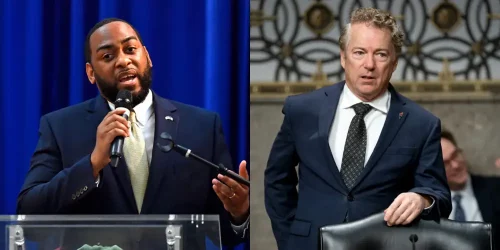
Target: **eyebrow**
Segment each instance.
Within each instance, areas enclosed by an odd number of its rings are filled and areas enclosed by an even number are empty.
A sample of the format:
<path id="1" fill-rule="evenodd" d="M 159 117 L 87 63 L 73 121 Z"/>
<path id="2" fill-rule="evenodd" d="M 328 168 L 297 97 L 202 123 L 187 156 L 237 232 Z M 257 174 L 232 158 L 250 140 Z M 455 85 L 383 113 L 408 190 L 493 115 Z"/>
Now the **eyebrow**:
<path id="1" fill-rule="evenodd" d="M 389 52 L 389 49 L 377 48 L 379 49 L 375 49 L 375 52 L 379 52 L 381 51 L 385 52 Z M 366 51 L 366 49 L 362 47 L 354 47 L 353 50 L 358 49 L 360 49 Z"/>
<path id="2" fill-rule="evenodd" d="M 96 50 L 97 53 L 98 51 L 112 48 L 114 46 L 111 44 L 102 44 L 104 45 L 100 45 Z M 131 40 L 137 40 L 139 39 L 135 36 L 131 36 L 127 37 L 125 39 L 121 40 L 121 44 L 125 43 Z"/>
<path id="3" fill-rule="evenodd" d="M 448 161 L 455 158 L 457 154 L 459 154 L 461 151 L 461 149 L 457 147 L 456 147 L 450 155 L 451 155 L 450 158 L 452 159 L 448 159 L 445 161 Z"/>

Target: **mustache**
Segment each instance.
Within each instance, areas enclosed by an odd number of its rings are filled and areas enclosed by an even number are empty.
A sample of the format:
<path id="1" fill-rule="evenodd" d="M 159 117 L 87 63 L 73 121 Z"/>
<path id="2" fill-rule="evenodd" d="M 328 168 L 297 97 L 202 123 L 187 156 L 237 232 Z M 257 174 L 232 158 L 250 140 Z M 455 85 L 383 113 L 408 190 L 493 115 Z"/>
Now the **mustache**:
<path id="1" fill-rule="evenodd" d="M 142 74 L 141 74 L 136 71 L 136 76 L 139 80 L 140 90 L 132 93 L 133 98 L 132 99 L 132 104 L 134 108 L 138 104 L 143 102 L 149 92 L 152 81 L 152 68 L 148 65 Z M 102 96 L 108 100 L 114 102 L 119 91 L 119 79 L 111 81 L 106 80 L 97 73 L 95 72 L 96 85 L 97 85 Z M 121 73 L 126 72 L 124 69 Z"/>
<path id="2" fill-rule="evenodd" d="M 128 75 L 132 75 L 142 77 L 146 74 L 146 72 L 143 74 L 142 75 L 138 73 L 136 69 L 131 68 L 127 68 L 127 69 L 119 71 L 115 76 L 116 79 L 118 80 L 123 77 Z"/>

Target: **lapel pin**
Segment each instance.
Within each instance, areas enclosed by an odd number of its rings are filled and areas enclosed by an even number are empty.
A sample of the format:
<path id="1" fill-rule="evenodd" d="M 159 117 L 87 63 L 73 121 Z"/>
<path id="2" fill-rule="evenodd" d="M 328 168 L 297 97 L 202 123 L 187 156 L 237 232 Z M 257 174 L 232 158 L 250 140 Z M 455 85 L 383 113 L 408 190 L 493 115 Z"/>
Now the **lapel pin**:
<path id="1" fill-rule="evenodd" d="M 404 114 L 405 113 L 401 112 L 399 114 L 399 119 L 401 119 Z"/>
<path id="2" fill-rule="evenodd" d="M 170 116 L 166 116 L 165 119 L 168 120 L 173 121 L 173 118 Z"/>

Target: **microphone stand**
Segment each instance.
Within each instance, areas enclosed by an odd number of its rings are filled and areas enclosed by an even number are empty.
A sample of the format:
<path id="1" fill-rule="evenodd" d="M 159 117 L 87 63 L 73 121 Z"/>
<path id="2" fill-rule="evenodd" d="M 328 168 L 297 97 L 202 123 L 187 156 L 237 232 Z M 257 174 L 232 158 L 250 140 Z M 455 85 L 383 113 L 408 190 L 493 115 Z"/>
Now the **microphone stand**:
<path id="1" fill-rule="evenodd" d="M 177 152 L 183 155 L 187 158 L 192 158 L 199 162 L 217 169 L 218 173 L 227 176 L 241 184 L 245 185 L 245 186 L 249 187 L 250 185 L 249 181 L 248 181 L 239 175 L 233 172 L 228 170 L 222 163 L 218 165 L 215 164 L 199 156 L 194 153 L 189 149 L 180 145 L 176 144 L 168 133 L 164 132 L 161 134 L 161 138 L 167 140 L 168 144 L 162 147 L 158 142 L 157 146 L 164 152 L 168 153 L 173 149 Z"/>

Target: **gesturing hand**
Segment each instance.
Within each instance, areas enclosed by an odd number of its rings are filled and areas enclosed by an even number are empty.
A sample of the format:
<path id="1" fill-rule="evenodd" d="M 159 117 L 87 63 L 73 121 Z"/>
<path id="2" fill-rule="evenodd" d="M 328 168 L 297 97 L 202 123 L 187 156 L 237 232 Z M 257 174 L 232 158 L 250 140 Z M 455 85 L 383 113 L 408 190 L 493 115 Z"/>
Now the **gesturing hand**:
<path id="1" fill-rule="evenodd" d="M 220 174 L 216 177 L 220 180 L 214 179 L 212 180 L 213 188 L 219 198 L 222 202 L 225 208 L 231 215 L 234 221 L 239 224 L 244 222 L 247 218 L 249 214 L 249 187 L 245 186 L 226 176 Z M 246 161 L 241 161 L 239 168 L 239 175 L 248 180 L 249 176 L 246 167 Z"/>

